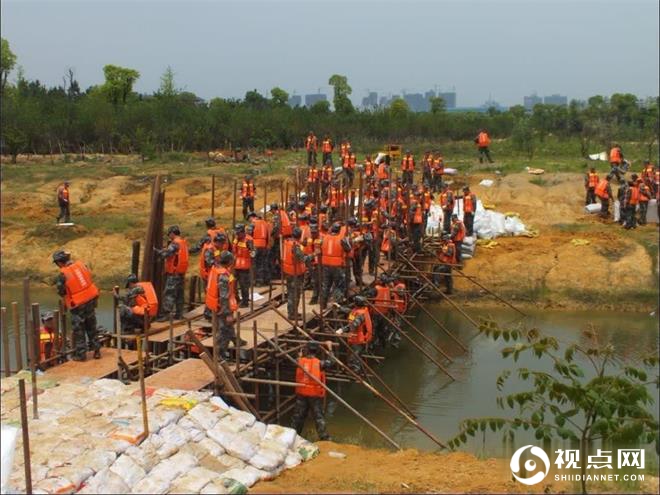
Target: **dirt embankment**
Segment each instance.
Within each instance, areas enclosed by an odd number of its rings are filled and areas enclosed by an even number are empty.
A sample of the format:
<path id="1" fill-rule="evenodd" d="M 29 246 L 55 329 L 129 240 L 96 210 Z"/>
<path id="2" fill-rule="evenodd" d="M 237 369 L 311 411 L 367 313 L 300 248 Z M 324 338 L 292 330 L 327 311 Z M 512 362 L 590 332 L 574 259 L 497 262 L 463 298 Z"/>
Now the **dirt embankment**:
<path id="1" fill-rule="evenodd" d="M 525 224 L 539 232 L 538 237 L 499 238 L 494 249 L 478 247 L 476 257 L 466 263 L 465 274 L 476 276 L 485 286 L 519 303 L 562 308 L 602 307 L 612 309 L 652 311 L 656 309 L 658 234 L 657 225 L 649 225 L 630 231 L 582 212 L 584 192 L 581 175 L 568 173 L 546 174 L 539 179 L 526 173 L 506 175 L 489 188 L 477 186 L 480 180 L 491 175 L 478 174 L 468 178 L 474 192 L 487 204 L 492 204 L 499 212 L 517 212 Z M 72 182 L 72 216 L 77 225 L 72 228 L 54 226 L 57 209 L 54 198 L 57 181 L 49 181 L 33 189 L 14 187 L 11 182 L 2 182 L 2 269 L 5 284 L 14 282 L 29 274 L 34 281 L 48 283 L 56 273 L 49 257 L 55 249 L 63 248 L 91 265 L 98 280 L 107 288 L 122 279 L 129 270 L 131 241 L 144 239 L 148 217 L 149 183 L 132 177 L 113 176 L 102 180 L 79 179 Z M 203 221 L 210 211 L 210 178 L 194 177 L 171 182 L 166 189 L 166 224 L 177 223 L 193 242 L 204 232 Z M 232 214 L 232 179 L 217 181 L 216 215 L 223 224 L 230 224 Z M 457 295 L 477 304 L 484 304 L 490 301 L 478 287 L 456 276 Z M 279 199 L 279 184 L 276 177 L 258 180 L 259 193 L 258 206 L 262 205 L 264 189 L 268 189 L 268 201 Z M 589 244 L 576 246 L 571 242 L 575 239 L 586 240 Z"/>

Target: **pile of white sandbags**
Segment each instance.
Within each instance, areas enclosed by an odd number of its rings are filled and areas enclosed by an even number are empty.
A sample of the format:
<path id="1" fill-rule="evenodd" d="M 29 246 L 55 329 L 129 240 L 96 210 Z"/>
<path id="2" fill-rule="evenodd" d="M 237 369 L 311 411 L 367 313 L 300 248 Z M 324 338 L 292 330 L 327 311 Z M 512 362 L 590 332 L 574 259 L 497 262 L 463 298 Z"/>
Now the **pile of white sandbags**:
<path id="1" fill-rule="evenodd" d="M 210 393 L 165 389 L 157 389 L 147 400 L 150 435 L 142 441 L 142 418 L 140 400 L 135 384 L 125 385 L 118 381 L 105 379 L 86 383 L 63 383 L 39 395 L 40 420 L 30 420 L 32 464 L 32 480 L 35 493 L 244 493 L 256 482 L 275 478 L 284 470 L 294 467 L 318 454 L 318 447 L 297 435 L 293 429 L 261 423 L 251 414 L 235 409 Z M 20 434 L 15 448 L 15 459 L 9 475 L 8 492 L 25 491 L 25 485 L 21 439 Z M 12 409 L 5 409 L 5 399 L 18 393 L 16 387 L 8 386 L 9 379 L 3 379 L 2 421 L 15 425 L 20 416 L 15 401 L 11 401 Z"/>

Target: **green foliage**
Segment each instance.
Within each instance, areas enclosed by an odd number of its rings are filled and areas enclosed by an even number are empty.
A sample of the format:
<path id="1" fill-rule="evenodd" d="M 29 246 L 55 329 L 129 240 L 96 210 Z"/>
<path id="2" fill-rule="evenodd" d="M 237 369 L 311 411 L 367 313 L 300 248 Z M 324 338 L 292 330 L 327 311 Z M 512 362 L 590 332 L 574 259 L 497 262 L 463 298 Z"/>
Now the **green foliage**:
<path id="1" fill-rule="evenodd" d="M 434 114 L 440 114 L 446 112 L 446 104 L 445 100 L 441 97 L 430 97 L 431 113 Z"/>
<path id="2" fill-rule="evenodd" d="M 557 339 L 543 334 L 537 329 L 501 328 L 495 322 L 487 321 L 480 326 L 480 333 L 496 341 L 500 340 L 513 343 L 501 350 L 502 358 L 512 358 L 515 363 L 524 353 L 552 364 L 552 372 L 525 368 L 504 371 L 496 380 L 497 391 L 503 392 L 513 376 L 529 387 L 524 391 L 502 395 L 497 398 L 498 407 L 511 410 L 514 418 L 489 417 L 465 419 L 460 423 L 457 435 L 447 442 L 450 448 L 457 448 L 478 431 L 501 432 L 506 439 L 514 440 L 516 430 L 532 430 L 537 440 L 549 441 L 555 438 L 578 441 L 585 457 L 592 442 L 600 440 L 624 444 L 636 443 L 645 444 L 657 441 L 659 426 L 651 411 L 653 399 L 648 389 L 649 384 L 659 385 L 658 376 L 651 380 L 644 367 L 657 369 L 660 361 L 656 353 L 643 358 L 639 366 L 618 363 L 612 343 L 600 343 L 594 329 L 586 330 L 580 342 L 561 347 Z M 588 363 L 586 371 L 581 363 Z M 586 484 L 581 487 L 586 493 Z"/>
<path id="3" fill-rule="evenodd" d="M 14 67 L 16 63 L 16 56 L 10 49 L 9 43 L 6 39 L 2 38 L 0 40 L 0 93 L 3 93 L 7 82 L 8 75 Z"/>
<path id="4" fill-rule="evenodd" d="M 121 102 L 125 104 L 132 91 L 133 84 L 140 76 L 139 72 L 135 70 L 109 64 L 103 67 L 105 82 L 103 86 L 103 90 L 107 96 L 110 102 L 116 105 Z"/>
<path id="5" fill-rule="evenodd" d="M 348 83 L 346 76 L 335 74 L 329 78 L 328 84 L 332 85 L 334 89 L 334 95 L 333 102 L 335 110 L 338 114 L 352 114 L 355 110 L 349 97 L 352 92 L 352 89 Z"/>
<path id="6" fill-rule="evenodd" d="M 161 83 L 158 94 L 160 96 L 171 98 L 176 96 L 180 91 L 175 87 L 174 76 L 175 75 L 171 67 L 169 65 L 161 77 Z"/>
<path id="7" fill-rule="evenodd" d="M 410 112 L 410 108 L 406 101 L 401 98 L 396 98 L 392 100 L 389 106 L 389 110 L 391 114 L 394 119 L 405 119 Z"/>
<path id="8" fill-rule="evenodd" d="M 286 106 L 288 103 L 289 95 L 286 91 L 279 87 L 275 87 L 271 89 L 271 100 L 274 106 Z"/>

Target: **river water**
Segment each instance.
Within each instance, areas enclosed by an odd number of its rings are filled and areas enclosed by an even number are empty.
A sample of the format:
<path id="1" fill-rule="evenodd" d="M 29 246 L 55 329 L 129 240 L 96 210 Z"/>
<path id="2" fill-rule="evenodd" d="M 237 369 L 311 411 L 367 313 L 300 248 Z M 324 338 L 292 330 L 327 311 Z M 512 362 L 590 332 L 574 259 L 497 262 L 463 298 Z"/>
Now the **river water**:
<path id="1" fill-rule="evenodd" d="M 496 404 L 496 380 L 502 371 L 522 367 L 551 370 L 545 362 L 524 355 L 516 362 L 501 357 L 500 350 L 510 344 L 501 340 L 496 342 L 478 334 L 472 324 L 460 314 L 441 303 L 427 305 L 428 309 L 469 348 L 465 353 L 424 314 L 419 314 L 412 322 L 455 360 L 445 366 L 457 379 L 453 382 L 429 360 L 404 341 L 398 350 L 391 349 L 386 353 L 387 359 L 374 369 L 416 415 L 418 422 L 442 440 L 453 437 L 458 431 L 459 422 L 464 418 L 488 416 L 508 417 L 509 410 L 500 410 Z M 580 342 L 587 343 L 582 331 L 593 328 L 601 342 L 610 342 L 616 347 L 616 356 L 624 362 L 633 363 L 644 355 L 658 350 L 658 318 L 647 314 L 592 311 L 529 311 L 530 315 L 523 321 L 527 327 L 534 327 L 564 343 Z M 357 384 L 343 385 L 338 390 L 343 398 L 404 447 L 435 451 L 435 444 L 386 405 Z M 334 440 L 382 448 L 387 445 L 382 438 L 341 405 L 328 399 L 327 416 L 328 429 Z M 500 435 L 489 431 L 484 438 L 478 433 L 465 448 L 480 455 L 503 456 L 507 454 Z M 511 310 L 468 308 L 468 312 L 474 319 L 491 318 L 504 326 L 520 324 L 520 315 Z M 98 323 L 112 329 L 112 297 L 104 291 L 97 311 Z M 41 310 L 57 308 L 55 289 L 33 289 L 30 296 L 41 304 Z M 2 288 L 1 305 L 9 309 L 11 301 L 21 301 L 22 295 L 20 288 Z M 515 379 L 505 392 L 525 389 Z M 423 348 L 437 359 L 442 359 L 430 345 L 422 343 Z M 311 439 L 317 438 L 309 420 L 305 435 Z M 653 408 L 657 409 L 659 395 L 656 387 L 650 390 L 656 402 Z M 515 441 L 518 446 L 525 437 L 521 436 Z M 657 370 L 648 374 L 655 377 Z"/>

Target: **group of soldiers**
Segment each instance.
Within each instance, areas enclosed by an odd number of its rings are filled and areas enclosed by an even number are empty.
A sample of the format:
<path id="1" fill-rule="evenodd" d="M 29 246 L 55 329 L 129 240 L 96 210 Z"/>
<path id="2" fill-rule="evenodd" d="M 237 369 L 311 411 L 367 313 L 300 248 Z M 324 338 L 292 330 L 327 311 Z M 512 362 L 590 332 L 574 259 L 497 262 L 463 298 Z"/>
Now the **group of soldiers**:
<path id="1" fill-rule="evenodd" d="M 610 204 L 615 198 L 612 188 L 613 181 L 617 179 L 618 187 L 616 198 L 619 203 L 620 212 L 618 222 L 626 229 L 633 229 L 640 225 L 645 225 L 647 216 L 649 201 L 653 199 L 660 200 L 660 170 L 648 160 L 644 162 L 640 173 L 632 173 L 629 180 L 624 179 L 629 165 L 624 160 L 620 146 L 615 145 L 610 152 L 610 162 L 611 170 L 604 178 L 600 178 L 595 167 L 591 167 L 584 178 L 584 185 L 586 193 L 585 205 L 595 204 L 597 199 L 600 201 L 601 207 L 600 216 L 607 219 L 610 215 Z"/>

